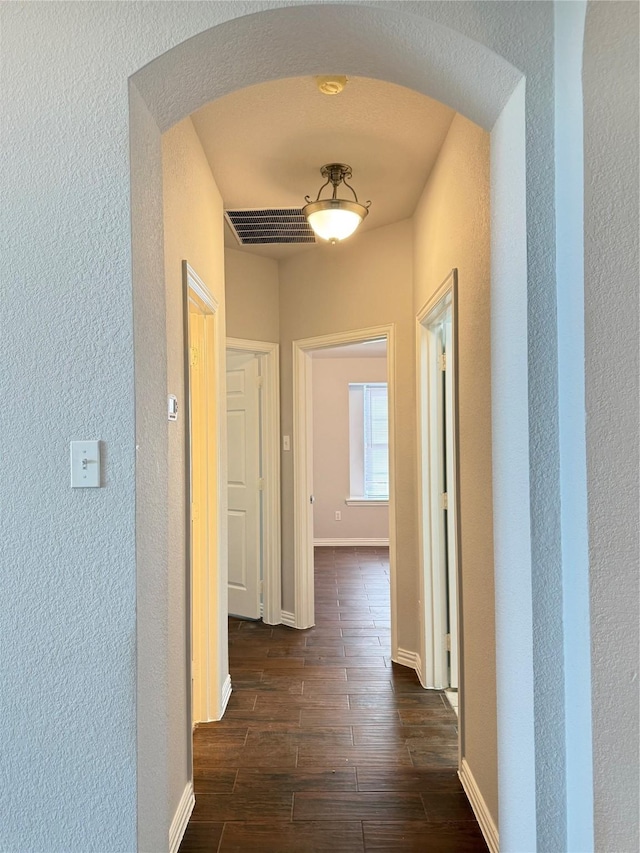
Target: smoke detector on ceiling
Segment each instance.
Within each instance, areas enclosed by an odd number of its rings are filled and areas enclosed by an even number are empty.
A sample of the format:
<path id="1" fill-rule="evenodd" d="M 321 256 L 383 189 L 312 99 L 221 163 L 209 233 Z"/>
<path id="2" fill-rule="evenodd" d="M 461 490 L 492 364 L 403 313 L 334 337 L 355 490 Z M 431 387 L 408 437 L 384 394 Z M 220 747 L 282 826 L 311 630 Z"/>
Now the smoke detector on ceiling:
<path id="1" fill-rule="evenodd" d="M 338 75 L 315 76 L 315 78 L 318 89 L 322 94 L 329 95 L 333 95 L 340 94 L 344 89 L 348 81 L 346 76 Z"/>

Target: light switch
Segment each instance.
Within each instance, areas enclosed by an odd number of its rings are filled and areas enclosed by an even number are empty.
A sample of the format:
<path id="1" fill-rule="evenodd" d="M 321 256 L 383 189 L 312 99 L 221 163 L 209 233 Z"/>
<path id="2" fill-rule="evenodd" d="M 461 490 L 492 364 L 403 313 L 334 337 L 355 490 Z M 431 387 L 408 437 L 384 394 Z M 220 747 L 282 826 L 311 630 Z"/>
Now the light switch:
<path id="1" fill-rule="evenodd" d="M 100 459 L 100 441 L 71 441 L 70 446 L 71 476 L 71 488 L 86 487 L 100 487 L 101 472 Z"/>
<path id="2" fill-rule="evenodd" d="M 168 395 L 168 420 L 174 422 L 178 420 L 178 404 L 177 399 L 175 395 Z"/>
<path id="3" fill-rule="evenodd" d="M 290 436 L 286 435 L 283 435 L 283 451 L 290 451 Z"/>

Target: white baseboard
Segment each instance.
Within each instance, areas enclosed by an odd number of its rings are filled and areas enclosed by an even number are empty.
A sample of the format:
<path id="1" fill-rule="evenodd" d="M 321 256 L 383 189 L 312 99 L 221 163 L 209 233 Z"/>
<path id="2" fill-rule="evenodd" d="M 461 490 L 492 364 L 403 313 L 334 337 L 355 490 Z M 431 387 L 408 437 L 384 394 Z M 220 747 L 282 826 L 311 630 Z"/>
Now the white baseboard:
<path id="1" fill-rule="evenodd" d="M 313 542 L 314 546 L 325 547 L 389 547 L 389 538 L 375 539 L 336 539 L 314 538 Z"/>
<path id="2" fill-rule="evenodd" d="M 277 619 L 277 621 L 267 622 L 264 618 L 264 606 L 262 602 L 260 605 L 260 617 L 265 624 L 272 625 L 278 625 L 283 623 L 282 614 Z"/>
<path id="3" fill-rule="evenodd" d="M 222 686 L 221 705 L 220 714 L 219 719 L 222 719 L 232 693 L 232 687 L 231 678 L 228 674 Z"/>
<path id="4" fill-rule="evenodd" d="M 415 664 L 414 668 L 419 680 L 422 687 L 425 687 L 424 678 L 422 668 L 422 663 L 420 655 L 416 651 L 415 656 Z"/>
<path id="5" fill-rule="evenodd" d="M 295 614 L 282 610 L 281 615 L 282 624 L 291 627 L 296 627 Z"/>
<path id="6" fill-rule="evenodd" d="M 460 780 L 474 812 L 488 847 L 491 853 L 499 853 L 499 839 L 498 830 L 488 809 L 467 762 L 463 757 L 461 764 L 459 775 Z"/>
<path id="7" fill-rule="evenodd" d="M 185 788 L 170 826 L 169 839 L 169 853 L 177 853 L 184 835 L 195 804 L 195 798 L 193 784 L 191 780 Z"/>
<path id="8" fill-rule="evenodd" d="M 413 669 L 417 672 L 420 665 L 420 656 L 415 652 L 409 651 L 398 647 L 397 654 L 392 658 L 394 662 Z"/>

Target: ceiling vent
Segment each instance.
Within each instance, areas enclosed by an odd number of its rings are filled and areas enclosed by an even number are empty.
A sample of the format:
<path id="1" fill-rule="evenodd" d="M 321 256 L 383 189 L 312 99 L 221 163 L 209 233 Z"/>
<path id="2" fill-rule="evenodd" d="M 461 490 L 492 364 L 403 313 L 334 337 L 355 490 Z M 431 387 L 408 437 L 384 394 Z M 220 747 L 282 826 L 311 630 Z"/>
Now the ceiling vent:
<path id="1" fill-rule="evenodd" d="M 315 243 L 315 236 L 300 208 L 275 208 L 270 209 L 230 210 L 225 211 L 225 217 L 234 234 L 241 245 Z"/>

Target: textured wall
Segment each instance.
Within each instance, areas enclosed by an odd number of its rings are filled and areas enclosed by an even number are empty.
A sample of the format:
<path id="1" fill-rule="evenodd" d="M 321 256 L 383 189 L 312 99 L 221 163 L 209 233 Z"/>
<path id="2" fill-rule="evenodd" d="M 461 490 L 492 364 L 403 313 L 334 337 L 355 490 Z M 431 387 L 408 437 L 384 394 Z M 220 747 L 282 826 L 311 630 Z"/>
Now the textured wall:
<path id="1" fill-rule="evenodd" d="M 438 159 L 425 188 L 414 217 L 414 313 L 427 302 L 453 267 L 458 268 L 459 299 L 458 314 L 458 363 L 460 515 L 461 542 L 463 679 L 460 696 L 464 704 L 462 740 L 464 755 L 497 825 L 498 815 L 495 644 L 495 612 L 492 494 L 490 272 L 489 190 L 489 133 L 458 114 L 454 119 Z"/>
<path id="2" fill-rule="evenodd" d="M 226 248 L 224 252 L 225 262 L 226 298 L 226 332 L 229 337 L 260 341 L 279 342 L 279 278 L 277 261 Z"/>
<path id="3" fill-rule="evenodd" d="M 303 253 L 280 263 L 282 415 L 282 433 L 292 435 L 292 368 L 291 341 L 298 339 L 392 323 L 396 324 L 396 473 L 397 550 L 398 642 L 401 649 L 416 650 L 418 638 L 416 615 L 417 587 L 416 563 L 415 470 L 415 417 L 414 406 L 415 368 L 413 355 L 411 222 L 407 220 L 353 237 L 348 243 L 335 246 L 325 245 L 310 253 Z M 284 453 L 282 458 L 283 520 L 283 608 L 293 611 L 293 475 L 291 453 Z"/>
<path id="4" fill-rule="evenodd" d="M 132 91 L 133 124 L 129 125 L 128 77 L 173 44 L 248 6 L 241 4 L 195 4 L 186 17 L 178 4 L 98 3 L 18 4 L 1 8 L 2 177 L 2 392 L 16 407 L 3 423 L 2 486 L 3 526 L 0 717 L 5 732 L 0 784 L 0 848 L 6 850 L 134 850 L 139 816 L 152 813 L 154 818 L 140 821 L 150 851 L 165 847 L 171 817 L 168 798 L 167 571 L 166 325 L 163 274 L 160 148 L 155 121 Z M 103 442 L 103 488 L 89 491 L 69 489 L 69 440 L 95 437 Z M 136 760 L 150 754 L 155 761 L 140 778 L 140 799 L 136 807 Z M 152 143 L 130 152 L 130 132 Z M 136 386 L 134 399 L 133 306 L 136 316 Z M 36 785 L 39 808 L 25 810 Z M 137 287 L 132 307 L 132 265 Z M 144 724 L 136 731 L 136 710 Z"/>
<path id="5" fill-rule="evenodd" d="M 327 539 L 383 539 L 389 536 L 388 506 L 349 506 L 344 501 L 350 494 L 350 462 L 349 383 L 387 382 L 387 363 L 385 358 L 315 358 L 313 362 L 313 438 L 314 538 Z M 335 510 L 341 511 L 341 521 L 335 521 Z"/>
<path id="6" fill-rule="evenodd" d="M 349 73 L 382 77 L 441 99 L 487 129 L 492 127 L 522 74 L 526 75 L 526 185 L 523 163 L 514 161 L 517 192 L 526 191 L 527 248 L 521 266 L 522 241 L 492 239 L 503 330 L 528 349 L 532 523 L 536 604 L 542 585 L 559 589 L 558 450 L 555 395 L 553 117 L 553 8 L 551 3 L 390 2 L 376 6 L 307 5 L 269 12 L 266 18 L 243 16 L 278 4 L 268 3 L 15 3 L 2 4 L 1 52 L 3 231 L 2 393 L 13 405 L 3 424 L 2 489 L 9 523 L 3 532 L 2 625 L 4 659 L 0 716 L 7 731 L 0 846 L 23 849 L 132 849 L 135 845 L 135 572 L 138 576 L 138 744 L 141 789 L 161 788 L 169 706 L 166 657 L 167 531 L 165 324 L 161 238 L 159 133 L 208 100 L 244 85 L 280 76 L 323 72 L 329 62 Z M 505 849 L 525 849 L 535 836 L 529 825 L 532 738 L 538 743 L 534 758 L 540 804 L 555 800 L 557 704 L 545 719 L 546 685 L 561 682 L 557 600 L 542 595 L 534 613 L 515 606 L 527 597 L 521 583 L 509 593 L 510 571 L 527 573 L 527 564 L 509 560 L 529 546 L 520 506 L 506 507 L 500 493 L 496 548 L 500 661 L 515 663 L 503 676 L 524 684 L 535 673 L 537 727 L 531 735 L 529 695 L 518 690 L 500 697 L 500 765 L 509 809 L 500 817 Z M 611 552 L 606 504 L 610 481 L 597 462 L 596 439 L 603 434 L 611 451 L 623 418 L 601 433 L 606 413 L 591 409 L 591 557 Z M 601 617 L 594 662 L 595 701 L 604 701 L 612 657 L 606 628 L 630 579 L 623 570 L 615 586 L 601 579 L 594 589 L 595 616 Z M 105 441 L 105 487 L 86 496 L 68 488 L 68 440 L 91 436 Z M 593 320 L 597 296 L 610 288 L 602 266 L 620 255 L 617 238 L 626 232 L 605 226 L 587 255 Z M 606 746 L 628 735 L 627 720 L 615 713 L 597 721 L 601 814 L 614 773 L 606 771 Z M 147 797 L 151 806 L 138 812 L 140 846 L 169 823 L 168 799 Z M 587 146 L 589 175 L 616 182 L 616 159 L 602 153 L 604 133 Z M 528 489 L 520 447 L 494 447 L 494 473 L 515 470 L 520 490 Z M 605 94 L 592 79 L 591 110 L 602 93 L 612 118 L 602 126 L 615 129 L 629 112 L 614 86 Z M 523 331 L 519 304 L 511 317 L 505 270 L 518 273 L 509 284 L 518 289 L 529 281 L 528 334 Z M 492 160 L 492 188 L 498 201 L 510 193 L 499 163 L 521 152 L 509 144 Z M 618 502 L 616 520 L 629 531 L 638 524 L 630 500 Z M 563 815 L 552 811 L 545 842 L 563 844 Z M 128 78 L 142 68 L 135 80 L 150 115 L 132 98 L 133 124 L 129 126 Z M 588 34 L 588 57 L 596 61 L 605 27 L 598 20 Z M 604 18 L 629 15 L 629 4 L 593 4 Z M 39 809 L 25 813 L 34 778 L 39 779 Z M 517 409 L 528 387 L 518 365 Z M 586 399 L 610 399 L 597 380 Z M 535 653 L 523 642 L 533 617 Z M 133 423 L 134 328 L 137 423 Z M 140 475 L 134 512 L 135 444 Z M 137 314 L 131 320 L 131 261 Z M 609 343 L 625 337 L 605 324 Z M 591 383 L 602 369 L 588 357 Z M 512 235 L 512 217 L 504 216 L 505 233 Z M 202 31 L 232 18 L 233 22 L 208 33 Z M 509 373 L 502 349 L 497 364 Z"/>
<path id="7" fill-rule="evenodd" d="M 595 849 L 630 853 L 640 846 L 639 830 L 638 759 L 639 752 L 638 679 L 639 526 L 638 515 L 640 465 L 638 455 L 639 343 L 638 308 L 638 5 L 634 3 L 587 4 L 584 58 L 585 319 L 588 507 L 591 587 Z"/>
<path id="8" fill-rule="evenodd" d="M 2 238 L 1 379 L 3 398 L 12 402 L 2 417 L 2 520 L 0 725 L 3 729 L 0 768 L 0 848 L 6 850 L 123 850 L 135 847 L 136 820 L 134 450 L 134 407 L 126 85 L 117 110 L 113 105 L 111 84 L 94 82 L 122 77 L 123 56 L 85 37 L 82 9 L 68 15 L 62 27 L 54 9 L 18 5 L 4 8 L 1 32 Z M 69 441 L 94 438 L 102 441 L 102 489 L 71 489 L 69 485 Z M 112 23 L 103 30 L 104 41 L 117 42 Z M 39 807 L 26 807 L 36 796 Z"/>

